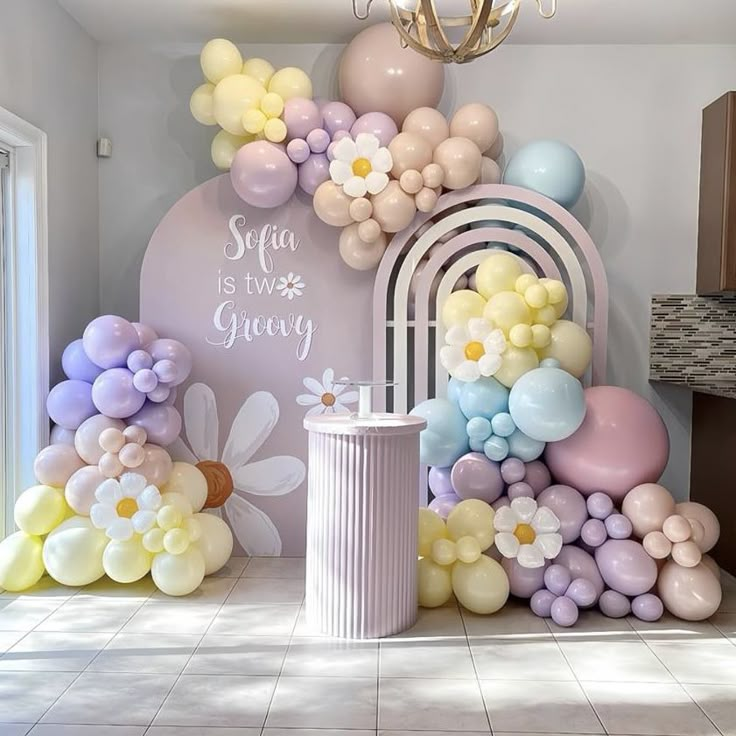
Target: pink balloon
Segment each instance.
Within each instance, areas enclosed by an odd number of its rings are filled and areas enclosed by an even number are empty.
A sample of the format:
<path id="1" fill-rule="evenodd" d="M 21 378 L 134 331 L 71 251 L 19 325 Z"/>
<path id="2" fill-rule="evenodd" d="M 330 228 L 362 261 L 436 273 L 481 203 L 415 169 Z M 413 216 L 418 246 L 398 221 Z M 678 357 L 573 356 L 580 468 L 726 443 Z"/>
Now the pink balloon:
<path id="1" fill-rule="evenodd" d="M 385 148 L 398 133 L 398 129 L 393 119 L 388 115 L 382 112 L 370 112 L 359 116 L 350 129 L 350 135 L 354 140 L 361 133 L 367 133 L 375 135 L 378 139 L 381 146 Z"/>
<path id="2" fill-rule="evenodd" d="M 89 515 L 91 506 L 96 502 L 95 493 L 97 487 L 107 479 L 100 472 L 96 464 L 83 467 L 74 473 L 67 482 L 65 489 L 65 498 L 68 504 L 75 513 L 85 516 Z"/>
<path id="3" fill-rule="evenodd" d="M 76 452 L 86 463 L 96 466 L 104 452 L 99 443 L 100 434 L 107 429 L 112 428 L 122 432 L 126 426 L 122 420 L 110 418 L 101 414 L 98 414 L 86 420 L 77 430 L 74 441 Z"/>
<path id="4" fill-rule="evenodd" d="M 628 389 L 610 386 L 597 386 L 585 389 L 586 415 L 580 428 L 567 439 L 546 445 L 545 459 L 554 477 L 560 482 L 572 485 L 586 495 L 599 491 L 607 493 L 616 502 L 620 502 L 629 490 L 642 483 L 656 482 L 665 468 L 669 452 L 669 441 L 666 428 L 658 413 L 650 403 Z"/>
<path id="5" fill-rule="evenodd" d="M 39 483 L 59 488 L 63 488 L 71 476 L 77 471 L 84 466 L 84 462 L 77 453 L 74 447 L 65 444 L 49 445 L 40 451 L 34 462 L 34 474 Z"/>
<path id="6" fill-rule="evenodd" d="M 534 492 L 535 496 L 551 485 L 551 475 L 546 465 L 541 460 L 536 460 L 525 464 L 525 482 L 529 484 Z"/>
<path id="7" fill-rule="evenodd" d="M 282 149 L 266 141 L 253 141 L 241 147 L 237 152 L 233 160 L 230 172 L 231 183 L 236 192 L 246 203 L 258 208 L 272 208 L 285 204 L 291 197 L 296 189 L 298 178 L 296 166 Z"/>
<path id="8" fill-rule="evenodd" d="M 144 476 L 149 483 L 155 485 L 159 488 L 169 480 L 173 469 L 173 463 L 170 456 L 167 451 L 158 445 L 150 444 L 146 444 L 143 448 L 145 455 L 144 462 L 136 468 L 135 472 Z"/>
<path id="9" fill-rule="evenodd" d="M 472 452 L 461 457 L 453 466 L 451 473 L 451 483 L 458 496 L 465 500 L 470 499 L 479 499 L 490 504 L 499 498 L 503 491 L 504 484 L 498 464 L 488 459 L 484 454 Z"/>
<path id="10" fill-rule="evenodd" d="M 675 509 L 676 513 L 682 515 L 688 520 L 700 522 L 703 528 L 703 535 L 701 539 L 693 538 L 703 553 L 710 551 L 716 544 L 720 536 L 720 525 L 718 519 L 712 511 L 702 504 L 695 502 L 683 502 L 676 505 Z"/>
<path id="11" fill-rule="evenodd" d="M 296 138 L 305 138 L 313 130 L 320 127 L 322 122 L 322 116 L 317 105 L 313 100 L 299 97 L 289 98 L 284 104 L 283 120 L 287 128 L 287 133 L 289 140 Z"/>
<path id="12" fill-rule="evenodd" d="M 583 525 L 588 520 L 588 513 L 584 497 L 578 491 L 571 487 L 563 485 L 553 485 L 541 492 L 537 499 L 538 505 L 549 508 L 560 520 L 561 526 L 559 531 L 565 544 L 569 544 L 579 538 Z"/>
<path id="13" fill-rule="evenodd" d="M 665 564 L 659 575 L 658 584 L 658 592 L 666 609 L 679 618 L 690 621 L 706 620 L 718 610 L 723 596 L 720 583 L 708 566 L 702 562 L 694 567 L 684 567 L 671 560 Z"/>

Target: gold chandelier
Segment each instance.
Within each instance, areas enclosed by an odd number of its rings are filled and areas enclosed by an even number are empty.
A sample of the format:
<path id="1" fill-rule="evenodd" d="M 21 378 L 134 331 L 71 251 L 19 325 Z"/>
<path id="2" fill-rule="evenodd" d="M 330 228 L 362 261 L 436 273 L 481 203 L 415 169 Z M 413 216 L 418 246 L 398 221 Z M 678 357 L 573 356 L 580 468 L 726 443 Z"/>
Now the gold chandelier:
<path id="1" fill-rule="evenodd" d="M 402 43 L 430 58 L 445 63 L 466 63 L 495 49 L 506 39 L 515 24 L 520 10 L 521 0 L 421 0 L 388 0 L 393 24 L 401 37 Z M 535 0 L 540 15 L 546 19 L 553 18 L 557 9 L 557 0 Z M 356 17 L 362 20 L 367 18 L 373 0 L 368 0 L 365 15 L 358 14 L 357 0 L 353 0 L 353 10 Z"/>

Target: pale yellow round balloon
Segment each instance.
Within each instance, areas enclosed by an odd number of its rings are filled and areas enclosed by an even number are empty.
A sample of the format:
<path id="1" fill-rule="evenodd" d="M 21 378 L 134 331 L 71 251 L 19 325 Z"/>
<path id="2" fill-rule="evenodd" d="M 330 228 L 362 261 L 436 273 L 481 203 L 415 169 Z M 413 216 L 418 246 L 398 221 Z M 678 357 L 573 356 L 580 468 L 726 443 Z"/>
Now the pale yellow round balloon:
<path id="1" fill-rule="evenodd" d="M 213 95 L 215 87 L 213 83 L 205 83 L 196 88 L 192 94 L 190 100 L 190 110 L 195 120 L 201 124 L 209 126 L 216 125 L 213 109 Z"/>
<path id="2" fill-rule="evenodd" d="M 523 348 L 519 348 L 513 345 L 508 345 L 502 355 L 502 364 L 498 371 L 494 374 L 494 378 L 508 388 L 509 388 L 525 373 L 539 366 L 539 359 L 537 354 L 533 348 L 529 347 Z"/>
<path id="3" fill-rule="evenodd" d="M 218 38 L 210 41 L 204 46 L 200 55 L 200 62 L 203 73 L 209 82 L 216 84 L 228 76 L 240 74 L 243 64 L 241 53 L 233 43 L 225 39 Z"/>
<path id="4" fill-rule="evenodd" d="M 516 324 L 509 331 L 509 341 L 515 346 L 521 348 L 529 347 L 533 342 L 534 334 L 531 326 L 527 324 Z"/>
<path id="5" fill-rule="evenodd" d="M 243 116 L 246 111 L 257 107 L 266 92 L 265 88 L 251 77 L 241 74 L 235 74 L 225 78 L 216 85 L 213 95 L 213 110 L 216 121 L 221 127 L 234 135 L 243 136 L 247 133 L 242 124 Z"/>
<path id="6" fill-rule="evenodd" d="M 77 587 L 87 585 L 101 578 L 105 574 L 102 562 L 104 550 L 110 540 L 103 531 L 95 528 L 88 517 L 75 516 L 65 521 L 48 535 L 43 546 L 43 559 L 46 570 L 53 579 L 64 585 Z"/>
<path id="7" fill-rule="evenodd" d="M 450 294 L 446 300 L 442 308 L 442 318 L 444 325 L 448 328 L 454 325 L 465 325 L 469 319 L 474 318 L 481 317 L 487 302 L 481 295 L 474 291 L 463 289 Z"/>
<path id="8" fill-rule="evenodd" d="M 200 536 L 196 544 L 202 555 L 205 562 L 205 574 L 210 575 L 216 572 L 224 566 L 231 557 L 234 542 L 232 533 L 227 523 L 214 514 L 198 513 L 192 519 L 198 523 L 200 530 Z"/>
<path id="9" fill-rule="evenodd" d="M 470 564 L 458 562 L 452 569 L 452 588 L 459 603 L 472 612 L 480 614 L 491 614 L 501 609 L 509 598 L 509 583 L 508 578 L 502 566 L 494 560 L 486 556 L 481 556 L 478 560 Z"/>
<path id="10" fill-rule="evenodd" d="M 533 311 L 533 324 L 540 324 L 544 326 L 551 327 L 557 320 L 557 313 L 554 305 L 549 304 L 539 309 Z"/>
<path id="11" fill-rule="evenodd" d="M 520 276 L 517 279 L 514 286 L 514 290 L 518 293 L 523 295 L 529 287 L 539 283 L 539 280 L 536 275 L 529 273 L 525 273 Z"/>
<path id="12" fill-rule="evenodd" d="M 40 537 L 27 534 L 23 530 L 6 537 L 0 544 L 0 588 L 10 592 L 18 592 L 26 589 L 36 584 L 44 574 L 43 553 L 43 543 Z"/>
<path id="13" fill-rule="evenodd" d="M 253 140 L 253 136 L 248 135 L 244 136 L 236 136 L 224 130 L 220 130 L 213 139 L 211 146 L 211 155 L 213 163 L 218 169 L 226 171 L 230 169 L 234 158 L 240 148 Z"/>
<path id="14" fill-rule="evenodd" d="M 268 91 L 278 94 L 285 101 L 296 97 L 312 99 L 312 84 L 310 78 L 303 70 L 296 67 L 285 67 L 274 73 L 268 84 Z"/>
<path id="15" fill-rule="evenodd" d="M 549 304 L 553 306 L 557 318 L 562 317 L 566 310 L 568 305 L 568 296 L 567 289 L 561 281 L 547 278 L 542 278 L 540 282 L 548 292 L 548 298 Z"/>
<path id="16" fill-rule="evenodd" d="M 45 535 L 61 524 L 65 517 L 67 508 L 63 490 L 44 485 L 37 485 L 28 489 L 21 494 L 16 501 L 14 511 L 15 524 L 23 531 L 30 535 Z"/>
<path id="17" fill-rule="evenodd" d="M 502 291 L 513 291 L 517 280 L 522 274 L 522 269 L 518 259 L 512 255 L 505 253 L 495 253 L 484 260 L 478 267 L 476 273 L 476 283 L 478 292 L 487 299 Z"/>
<path id="18" fill-rule="evenodd" d="M 188 533 L 183 528 L 175 528 L 167 531 L 164 536 L 163 543 L 164 549 L 167 553 L 175 555 L 182 554 L 189 546 L 190 542 Z"/>
<path id="19" fill-rule="evenodd" d="M 156 522 L 161 529 L 165 531 L 176 528 L 181 524 L 183 519 L 180 511 L 173 505 L 164 505 L 158 510 Z"/>
<path id="20" fill-rule="evenodd" d="M 143 545 L 140 535 L 135 534 L 130 540 L 122 541 L 110 541 L 104 551 L 102 561 L 104 570 L 108 577 L 117 582 L 127 584 L 137 581 L 147 575 L 151 568 L 153 556 Z"/>
<path id="21" fill-rule="evenodd" d="M 176 493 L 185 496 L 191 504 L 193 512 L 199 512 L 206 502 L 208 490 L 207 480 L 203 473 L 194 465 L 184 462 L 174 462 L 171 475 L 167 483 L 159 489 L 163 493 Z"/>
<path id="22" fill-rule="evenodd" d="M 456 545 L 453 541 L 443 538 L 434 540 L 431 546 L 431 559 L 438 564 L 444 566 L 453 564 L 457 558 L 457 552 Z"/>
<path id="23" fill-rule="evenodd" d="M 264 135 L 267 140 L 273 143 L 279 143 L 285 140 L 287 135 L 287 127 L 283 120 L 276 118 L 272 118 L 267 120 L 264 126 Z"/>
<path id="24" fill-rule="evenodd" d="M 271 79 L 275 71 L 274 67 L 265 59 L 255 57 L 245 61 L 242 67 L 242 73 L 256 79 L 262 85 L 266 87 Z"/>
<path id="25" fill-rule="evenodd" d="M 433 544 L 436 540 L 447 538 L 447 529 L 444 520 L 435 512 L 425 507 L 420 507 L 418 514 L 418 556 L 425 557 L 431 554 Z"/>
<path id="26" fill-rule="evenodd" d="M 472 563 L 479 559 L 482 553 L 480 545 L 477 539 L 472 536 L 467 536 L 459 538 L 456 544 L 457 554 L 457 558 L 460 562 L 467 563 Z"/>
<path id="27" fill-rule="evenodd" d="M 434 608 L 444 605 L 450 598 L 452 594 L 452 581 L 451 568 L 437 564 L 427 556 L 418 561 L 418 602 L 421 607 L 428 608 Z"/>
<path id="28" fill-rule="evenodd" d="M 592 358 L 592 341 L 586 330 L 576 323 L 565 320 L 559 320 L 550 327 L 550 343 L 539 351 L 539 359 L 553 358 L 559 361 L 561 368 L 578 378 L 583 376 Z"/>
<path id="29" fill-rule="evenodd" d="M 246 111 L 243 115 L 242 123 L 243 127 L 248 134 L 257 134 L 263 131 L 268 118 L 263 111 L 259 109 L 253 108 Z"/>
<path id="30" fill-rule="evenodd" d="M 165 531 L 158 527 L 154 527 L 145 533 L 142 537 L 142 546 L 148 551 L 155 554 L 163 551 L 164 547 L 163 541 L 165 535 Z"/>
<path id="31" fill-rule="evenodd" d="M 508 334 L 512 327 L 519 324 L 532 325 L 532 313 L 523 297 L 514 291 L 502 291 L 491 296 L 484 309 L 483 316 L 488 320 Z"/>
<path id="32" fill-rule="evenodd" d="M 261 101 L 261 110 L 270 118 L 276 118 L 280 117 L 284 109 L 284 101 L 279 94 L 268 92 Z"/>
<path id="33" fill-rule="evenodd" d="M 545 325 L 535 324 L 531 326 L 532 334 L 532 347 L 537 350 L 547 347 L 550 343 L 551 339 L 551 333 L 550 328 Z"/>
<path id="34" fill-rule="evenodd" d="M 194 512 L 193 505 L 186 494 L 179 492 L 173 492 L 169 490 L 161 493 L 161 506 L 173 506 L 178 510 L 182 517 L 186 517 L 191 516 Z M 174 526 L 178 526 L 182 523 L 180 521 Z"/>
<path id="35" fill-rule="evenodd" d="M 153 580 L 157 587 L 168 596 L 180 596 L 187 595 L 197 589 L 202 582 L 205 572 L 205 563 L 201 552 L 196 546 L 192 545 L 183 554 L 173 555 L 163 551 L 154 557 L 151 570 Z"/>
<path id="36" fill-rule="evenodd" d="M 523 295 L 525 300 L 529 306 L 534 309 L 540 309 L 544 307 L 548 304 L 549 298 L 548 292 L 542 284 L 533 284 L 526 289 Z"/>
<path id="37" fill-rule="evenodd" d="M 447 529 L 449 538 L 457 542 L 461 537 L 471 536 L 476 539 L 482 551 L 488 548 L 493 544 L 495 533 L 493 525 L 495 513 L 492 507 L 483 501 L 476 499 L 469 499 L 461 502 L 451 511 L 447 519 Z"/>

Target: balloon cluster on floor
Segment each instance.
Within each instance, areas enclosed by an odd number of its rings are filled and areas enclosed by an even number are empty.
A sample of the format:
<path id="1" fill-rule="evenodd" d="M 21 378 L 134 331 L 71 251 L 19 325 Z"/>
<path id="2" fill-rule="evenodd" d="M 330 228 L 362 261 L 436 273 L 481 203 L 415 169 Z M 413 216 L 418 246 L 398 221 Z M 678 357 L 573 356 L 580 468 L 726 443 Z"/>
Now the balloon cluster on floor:
<path id="1" fill-rule="evenodd" d="M 192 114 L 201 124 L 222 126 L 212 142 L 212 159 L 218 167 L 230 171 L 232 185 L 240 197 L 251 206 L 270 208 L 286 203 L 298 187 L 313 199 L 314 212 L 327 224 L 342 229 L 339 242 L 340 257 L 353 269 L 368 270 L 378 266 L 390 238 L 410 224 L 418 212 L 431 213 L 443 191 L 464 189 L 477 183 L 494 184 L 501 182 L 502 170 L 497 162 L 504 148 L 496 112 L 483 103 L 463 104 L 449 119 L 436 109 L 444 88 L 444 66 L 402 46 L 393 25 L 382 22 L 363 31 L 350 42 L 341 58 L 338 72 L 342 101 L 313 101 L 311 81 L 304 71 L 290 66 L 277 71 L 268 61 L 257 58 L 244 60 L 235 45 L 221 38 L 210 41 L 201 52 L 201 66 L 207 81 L 193 92 L 190 103 Z M 510 161 L 503 176 L 504 182 L 534 189 L 567 207 L 574 205 L 582 191 L 586 175 L 581 159 L 568 145 L 552 141 L 537 141 L 521 148 Z"/>
<path id="2" fill-rule="evenodd" d="M 429 466 L 428 483 L 434 498 L 419 516 L 419 597 L 422 607 L 442 606 L 453 594 L 464 607 L 482 614 L 501 609 L 509 595 L 529 600 L 532 611 L 565 627 L 576 623 L 580 610 L 596 606 L 609 617 L 632 615 L 649 622 L 659 619 L 665 610 L 685 620 L 705 620 L 717 610 L 721 597 L 718 567 L 708 555 L 721 533 L 715 515 L 700 503 L 677 503 L 667 489 L 657 483 L 668 461 L 669 441 L 663 420 L 649 402 L 627 389 L 611 386 L 583 387 L 580 381 L 591 359 L 591 341 L 584 328 L 562 319 L 568 300 L 564 284 L 525 272 L 522 260 L 508 253 L 493 252 L 476 268 L 475 290 L 458 290 L 449 296 L 440 314 L 447 330 L 440 360 L 451 375 L 447 397 L 424 401 L 411 412 L 428 420 L 420 439 L 421 462 Z"/>
<path id="3" fill-rule="evenodd" d="M 35 459 L 34 472 L 38 484 L 22 492 L 16 501 L 14 515 L 18 531 L 0 543 L 0 588 L 21 592 L 37 583 L 45 573 L 62 585 L 87 586 L 105 575 L 119 583 L 133 583 L 150 573 L 156 586 L 170 596 L 186 595 L 198 588 L 204 577 L 219 570 L 231 556 L 233 540 L 229 527 L 220 519 L 201 510 L 222 504 L 223 498 L 213 501 L 205 474 L 195 465 L 173 461 L 165 448 L 179 437 L 182 419 L 173 404 L 178 386 L 187 379 L 192 367 L 191 353 L 180 341 L 159 337 L 151 327 L 108 314 L 91 321 L 81 338 L 68 345 L 61 359 L 66 378 L 50 391 L 46 406 L 52 422 L 51 443 Z"/>

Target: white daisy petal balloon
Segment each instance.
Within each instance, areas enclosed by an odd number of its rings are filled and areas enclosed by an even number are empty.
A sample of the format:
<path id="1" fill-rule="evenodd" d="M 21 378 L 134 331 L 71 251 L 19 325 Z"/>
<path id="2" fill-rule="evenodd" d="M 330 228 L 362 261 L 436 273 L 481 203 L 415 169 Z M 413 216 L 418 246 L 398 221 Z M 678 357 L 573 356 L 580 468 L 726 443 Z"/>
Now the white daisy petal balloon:
<path id="1" fill-rule="evenodd" d="M 388 148 L 380 147 L 380 140 L 372 133 L 359 133 L 354 141 L 346 136 L 334 145 L 334 159 L 330 164 L 329 171 L 332 181 L 343 188 L 344 193 L 353 198 L 363 197 L 367 194 L 375 195 L 384 190 L 389 182 L 388 173 L 394 164 Z"/>
<path id="2" fill-rule="evenodd" d="M 454 325 L 447 332 L 445 336 L 446 345 L 440 349 L 440 361 L 452 377 L 464 382 L 474 382 L 480 378 L 493 376 L 501 368 L 502 362 L 501 354 L 506 350 L 506 341 L 502 330 L 495 328 L 493 324 L 484 318 L 472 318 L 464 325 Z"/>

